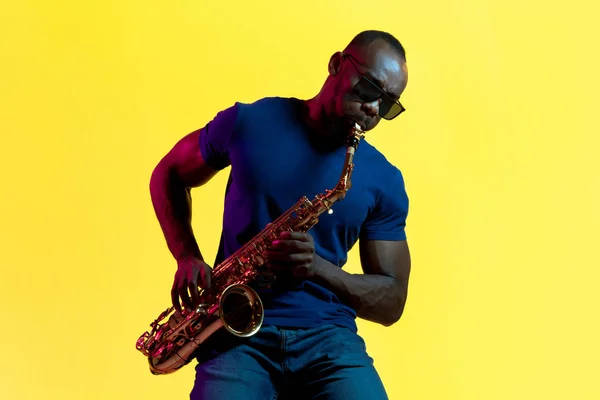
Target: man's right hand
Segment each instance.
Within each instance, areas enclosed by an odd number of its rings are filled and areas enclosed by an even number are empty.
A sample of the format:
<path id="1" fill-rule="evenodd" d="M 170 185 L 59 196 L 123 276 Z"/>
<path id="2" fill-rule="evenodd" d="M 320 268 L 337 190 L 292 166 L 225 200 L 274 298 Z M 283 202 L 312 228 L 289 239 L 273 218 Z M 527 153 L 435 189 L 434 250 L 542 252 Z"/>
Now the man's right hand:
<path id="1" fill-rule="evenodd" d="M 175 276 L 171 294 L 172 301 L 173 305 L 177 311 L 181 312 L 181 304 L 188 310 L 192 310 L 199 305 L 200 301 L 199 288 L 207 290 L 211 287 L 212 269 L 203 261 L 195 257 L 187 257 L 182 259 L 178 260 L 178 267 Z"/>

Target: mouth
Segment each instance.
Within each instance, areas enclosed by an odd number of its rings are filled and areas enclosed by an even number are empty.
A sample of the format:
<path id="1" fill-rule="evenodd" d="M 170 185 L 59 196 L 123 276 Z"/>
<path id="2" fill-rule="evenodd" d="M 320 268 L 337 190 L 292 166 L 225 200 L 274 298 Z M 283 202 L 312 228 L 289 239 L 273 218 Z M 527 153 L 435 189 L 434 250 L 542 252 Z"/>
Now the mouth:
<path id="1" fill-rule="evenodd" d="M 364 121 L 361 121 L 355 118 L 349 117 L 347 121 L 348 123 L 348 128 L 351 128 L 355 126 L 355 124 L 357 124 L 363 132 L 366 128 Z"/>

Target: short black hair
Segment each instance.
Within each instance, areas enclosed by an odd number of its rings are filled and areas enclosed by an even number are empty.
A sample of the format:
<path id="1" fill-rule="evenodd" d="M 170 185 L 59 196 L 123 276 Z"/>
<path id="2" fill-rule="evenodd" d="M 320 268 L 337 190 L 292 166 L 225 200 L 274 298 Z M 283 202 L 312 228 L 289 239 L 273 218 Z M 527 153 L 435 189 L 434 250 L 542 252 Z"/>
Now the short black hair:
<path id="1" fill-rule="evenodd" d="M 383 40 L 393 48 L 402 58 L 406 63 L 406 52 L 403 46 L 398 39 L 391 34 L 387 32 L 378 30 L 365 30 L 365 31 L 358 33 L 351 41 L 346 48 L 357 47 L 365 47 L 377 40 Z"/>

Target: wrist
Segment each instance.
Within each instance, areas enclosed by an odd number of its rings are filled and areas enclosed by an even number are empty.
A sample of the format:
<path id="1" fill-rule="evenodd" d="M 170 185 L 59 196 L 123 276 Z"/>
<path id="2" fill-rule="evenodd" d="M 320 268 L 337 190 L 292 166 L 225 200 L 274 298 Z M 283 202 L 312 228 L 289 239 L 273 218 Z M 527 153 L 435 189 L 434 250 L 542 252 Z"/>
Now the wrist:
<path id="1" fill-rule="evenodd" d="M 339 270 L 339 268 L 325 259 L 315 253 L 313 261 L 311 277 L 316 280 L 325 280 L 333 274 L 337 270 Z"/>
<path id="2" fill-rule="evenodd" d="M 182 252 L 182 253 L 175 256 L 175 260 L 179 263 L 189 261 L 197 261 L 204 262 L 204 260 L 202 256 L 199 252 Z"/>

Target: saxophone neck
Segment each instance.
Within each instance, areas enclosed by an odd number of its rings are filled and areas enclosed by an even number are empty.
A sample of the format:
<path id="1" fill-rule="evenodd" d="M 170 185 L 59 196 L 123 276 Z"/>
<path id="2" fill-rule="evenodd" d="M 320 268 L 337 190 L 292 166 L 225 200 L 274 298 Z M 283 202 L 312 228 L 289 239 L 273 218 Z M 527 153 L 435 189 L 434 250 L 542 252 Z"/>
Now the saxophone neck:
<path id="1" fill-rule="evenodd" d="M 341 175 L 336 187 L 328 193 L 327 200 L 331 203 L 344 198 L 346 193 L 351 188 L 351 177 L 354 167 L 353 161 L 355 152 L 361 139 L 365 136 L 364 132 L 360 129 L 359 125 L 355 123 L 348 136 L 346 142 L 346 155 Z"/>
<path id="2" fill-rule="evenodd" d="M 355 123 L 353 127 L 351 129 L 347 138 L 347 144 L 348 148 L 352 147 L 355 151 L 360 141 L 365 135 L 365 133 L 358 124 L 359 123 Z"/>
<path id="3" fill-rule="evenodd" d="M 351 129 L 346 139 L 347 151 L 352 151 L 353 154 L 355 150 L 356 150 L 360 141 L 365 135 L 365 134 L 357 123 L 355 123 L 353 127 Z"/>
<path id="4" fill-rule="evenodd" d="M 339 183 L 346 182 L 349 184 L 354 165 L 353 161 L 355 153 L 360 141 L 364 136 L 365 134 L 356 122 L 354 126 L 350 131 L 346 141 L 346 156 L 342 172 Z"/>

